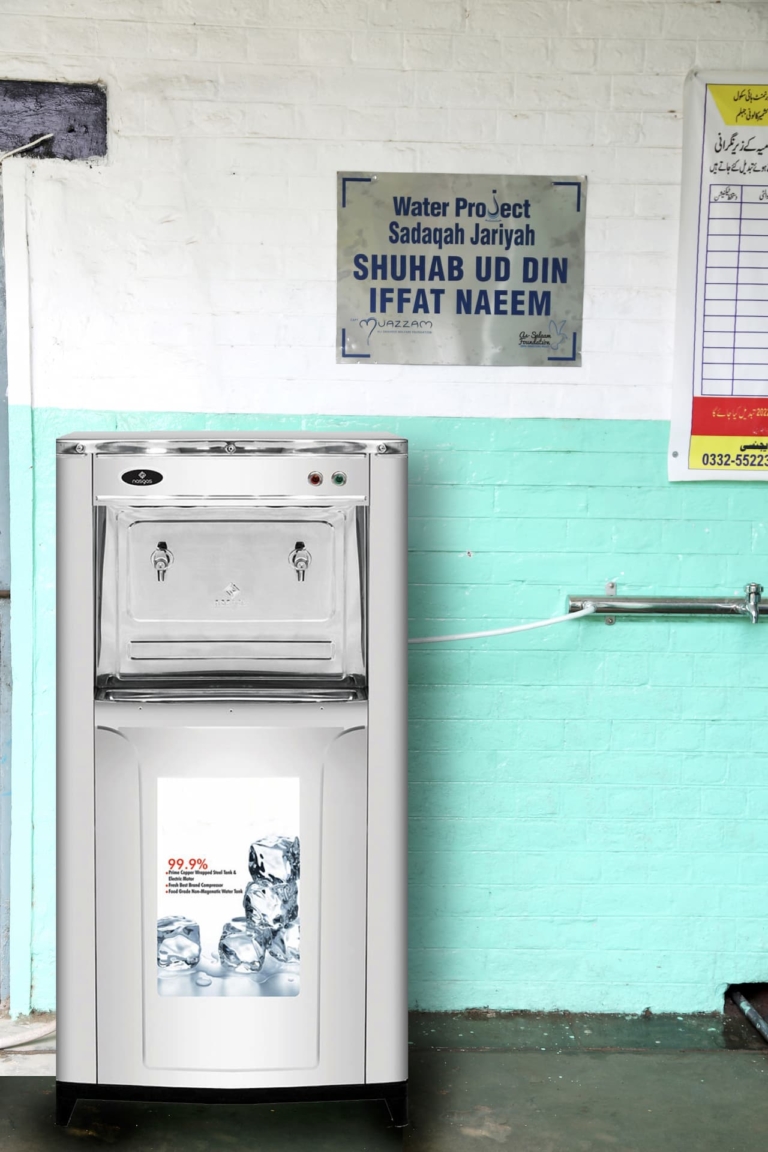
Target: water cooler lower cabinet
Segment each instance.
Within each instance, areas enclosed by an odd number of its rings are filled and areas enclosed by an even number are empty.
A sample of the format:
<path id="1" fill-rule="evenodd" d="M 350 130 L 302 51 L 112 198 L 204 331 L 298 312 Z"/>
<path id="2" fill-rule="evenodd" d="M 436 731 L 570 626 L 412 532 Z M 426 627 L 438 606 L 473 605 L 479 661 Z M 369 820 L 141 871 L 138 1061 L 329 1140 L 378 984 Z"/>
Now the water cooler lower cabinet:
<path id="1" fill-rule="evenodd" d="M 97 1065 L 100 1084 L 232 1089 L 361 1084 L 365 1083 L 366 958 L 367 705 L 364 701 L 272 702 L 207 700 L 194 702 L 97 702 L 95 758 L 96 849 Z"/>
<path id="2" fill-rule="evenodd" d="M 395 435 L 349 436 L 309 433 L 199 433 L 100 434 L 73 433 L 57 442 L 57 1120 L 66 1126 L 79 1099 L 270 1103 L 303 1100 L 385 1100 L 395 1126 L 407 1123 L 406 837 L 407 833 L 407 443 Z"/>

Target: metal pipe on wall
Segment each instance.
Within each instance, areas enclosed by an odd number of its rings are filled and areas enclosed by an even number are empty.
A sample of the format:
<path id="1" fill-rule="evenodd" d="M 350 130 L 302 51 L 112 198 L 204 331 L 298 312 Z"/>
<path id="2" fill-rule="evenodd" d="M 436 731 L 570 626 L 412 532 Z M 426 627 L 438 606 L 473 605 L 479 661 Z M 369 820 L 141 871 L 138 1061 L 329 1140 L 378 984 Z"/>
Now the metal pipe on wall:
<path id="1" fill-rule="evenodd" d="M 745 597 L 633 597 L 610 595 L 572 595 L 568 597 L 568 613 L 582 612 L 591 604 L 595 614 L 614 617 L 618 615 L 657 615 L 718 616 L 748 616 L 753 623 L 757 623 L 761 612 L 768 613 L 768 604 L 761 605 L 762 585 L 751 583 L 745 587 Z"/>

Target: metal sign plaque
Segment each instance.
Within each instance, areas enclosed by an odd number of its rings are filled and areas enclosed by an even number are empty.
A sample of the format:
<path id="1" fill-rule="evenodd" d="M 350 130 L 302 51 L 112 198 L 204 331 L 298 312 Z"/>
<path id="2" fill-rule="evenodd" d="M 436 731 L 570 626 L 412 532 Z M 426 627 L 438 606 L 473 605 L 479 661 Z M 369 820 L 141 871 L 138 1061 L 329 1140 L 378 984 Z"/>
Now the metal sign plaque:
<path id="1" fill-rule="evenodd" d="M 571 367 L 581 365 L 586 177 L 501 176 L 395 173 L 338 173 L 338 209 L 337 358 L 338 363 Z"/>

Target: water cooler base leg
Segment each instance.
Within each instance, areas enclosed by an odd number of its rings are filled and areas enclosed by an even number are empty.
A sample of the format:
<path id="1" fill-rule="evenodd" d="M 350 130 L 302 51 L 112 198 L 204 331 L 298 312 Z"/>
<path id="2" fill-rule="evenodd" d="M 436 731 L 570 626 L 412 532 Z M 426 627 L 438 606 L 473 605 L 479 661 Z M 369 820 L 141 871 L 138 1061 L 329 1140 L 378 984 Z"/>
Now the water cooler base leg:
<path id="1" fill-rule="evenodd" d="M 407 1126 L 409 1122 L 408 1098 L 407 1093 L 401 1096 L 385 1098 L 385 1102 L 390 1115 L 391 1120 L 396 1128 L 403 1128 Z"/>
<path id="2" fill-rule="evenodd" d="M 57 1084 L 56 1095 L 56 1122 L 57 1126 L 66 1127 L 69 1125 L 77 1100 L 77 1095 L 62 1090 L 61 1086 Z"/>
<path id="3" fill-rule="evenodd" d="M 244 1103 L 263 1104 L 308 1102 L 370 1100 L 384 1100 L 395 1127 L 404 1127 L 408 1122 L 407 1081 L 383 1084 L 340 1085 L 263 1089 L 234 1089 L 178 1088 L 158 1086 L 91 1084 L 56 1081 L 56 1124 L 66 1127 L 78 1100 L 100 1100 L 141 1102 L 235 1104 Z"/>

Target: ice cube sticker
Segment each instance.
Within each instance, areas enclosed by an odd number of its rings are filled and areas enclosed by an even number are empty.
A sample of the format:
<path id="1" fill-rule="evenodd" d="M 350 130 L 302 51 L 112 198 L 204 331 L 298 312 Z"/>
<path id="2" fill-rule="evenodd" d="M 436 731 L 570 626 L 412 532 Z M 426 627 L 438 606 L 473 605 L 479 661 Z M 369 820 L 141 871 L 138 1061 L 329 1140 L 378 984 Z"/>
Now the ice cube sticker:
<path id="1" fill-rule="evenodd" d="M 299 780 L 283 776 L 251 778 L 160 778 L 158 782 L 157 993 L 164 997 L 296 997 L 301 991 L 299 916 L 301 910 Z"/>
<path id="2" fill-rule="evenodd" d="M 257 881 L 253 881 L 247 885 L 243 901 L 246 916 L 253 922 L 269 929 L 274 933 L 296 921 L 298 914 L 298 891 L 296 883 L 292 881 L 284 884 L 274 884 Z"/>
<path id="3" fill-rule="evenodd" d="M 282 963 L 292 963 L 300 961 L 300 935 L 299 920 L 278 931 L 274 936 L 269 947 L 269 954 L 275 959 Z"/>
<path id="4" fill-rule="evenodd" d="M 283 883 L 298 879 L 300 874 L 300 846 L 298 837 L 292 839 L 284 836 L 266 836 L 251 843 L 249 855 L 249 872 L 254 881 L 267 881 L 273 883 Z"/>
<path id="5" fill-rule="evenodd" d="M 236 917 L 223 925 L 219 946 L 219 955 L 222 965 L 240 972 L 257 972 L 261 970 L 272 940 L 272 934 L 269 929 L 256 924 L 246 917 Z"/>
<path id="6" fill-rule="evenodd" d="M 157 963 L 160 968 L 167 970 L 180 970 L 192 968 L 199 963 L 201 953 L 200 932 L 198 922 L 184 917 L 163 917 L 157 921 Z"/>

